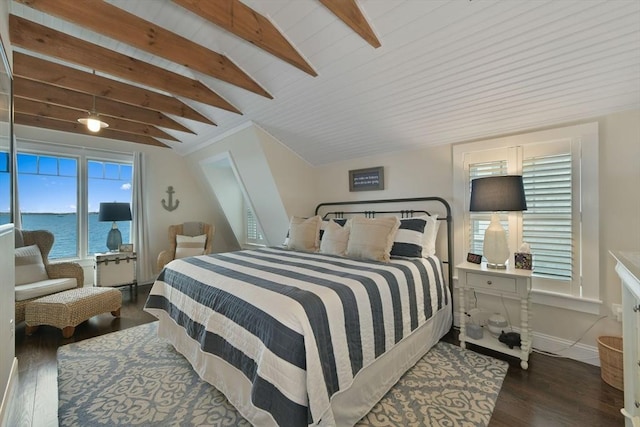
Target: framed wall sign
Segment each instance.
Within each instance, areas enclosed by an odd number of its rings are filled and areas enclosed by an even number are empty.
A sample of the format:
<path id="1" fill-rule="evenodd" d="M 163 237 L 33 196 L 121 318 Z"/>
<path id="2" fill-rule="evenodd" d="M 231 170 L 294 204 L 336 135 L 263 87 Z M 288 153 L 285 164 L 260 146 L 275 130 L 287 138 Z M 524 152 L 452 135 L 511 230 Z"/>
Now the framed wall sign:
<path id="1" fill-rule="evenodd" d="M 384 190 L 384 177 L 383 166 L 370 168 L 354 170 L 349 170 L 349 191 L 361 191 Z"/>

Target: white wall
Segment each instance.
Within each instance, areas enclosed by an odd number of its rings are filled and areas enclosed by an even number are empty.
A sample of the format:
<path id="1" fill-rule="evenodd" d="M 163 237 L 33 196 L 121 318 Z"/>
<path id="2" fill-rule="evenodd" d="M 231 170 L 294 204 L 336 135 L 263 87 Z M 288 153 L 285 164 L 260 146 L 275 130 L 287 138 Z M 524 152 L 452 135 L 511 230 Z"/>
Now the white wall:
<path id="1" fill-rule="evenodd" d="M 229 157 L 226 155 L 219 160 L 201 163 L 202 171 L 210 187 L 218 201 L 231 230 L 226 241 L 231 245 L 235 237 L 235 242 L 234 249 L 240 249 L 240 242 L 244 240 L 245 235 L 244 222 L 244 194 L 236 177 Z M 223 230 L 216 230 L 216 233 L 222 234 Z"/>
<path id="2" fill-rule="evenodd" d="M 202 166 L 217 159 L 227 152 L 231 157 L 241 182 L 240 184 L 248 198 L 268 243 L 273 245 L 281 243 L 287 234 L 289 216 L 307 214 L 307 208 L 296 202 L 295 194 L 306 194 L 311 190 L 304 184 L 310 182 L 308 170 L 302 165 L 303 161 L 286 150 L 276 141 L 258 127 L 250 126 L 241 129 L 229 136 L 191 154 L 187 158 L 193 170 L 197 172 L 201 180 L 205 181 Z M 295 181 L 293 186 L 282 184 L 287 179 Z M 281 183 L 282 189 L 277 185 Z"/>
<path id="3" fill-rule="evenodd" d="M 0 251 L 3 255 L 0 259 L 0 346 L 0 354 L 0 425 L 5 425 L 9 410 L 10 403 L 17 387 L 15 380 L 17 373 L 17 361 L 15 357 L 15 325 L 14 320 L 15 316 L 14 279 L 15 272 L 14 259 L 11 254 L 14 248 L 14 233 L 12 224 L 0 225 Z"/>
<path id="4" fill-rule="evenodd" d="M 13 368 L 17 374 L 17 362 L 14 364 L 15 354 L 14 336 L 15 330 L 14 317 L 15 300 L 14 293 L 14 266 L 12 257 L 3 255 L 0 260 L 0 345 L 2 349 L 0 359 L 0 425 L 4 425 L 8 412 L 9 401 L 14 389 L 17 385 L 10 383 Z M 11 68 L 12 66 L 12 50 L 9 44 L 8 23 L 9 0 L 0 0 L 0 37 Z M 2 246 L 2 254 L 10 254 L 13 248 L 13 225 L 0 227 L 0 239 L 8 246 Z"/>
<path id="5" fill-rule="evenodd" d="M 381 199 L 427 196 L 437 196 L 450 200 L 452 194 L 451 159 L 451 151 L 450 146 L 445 145 L 381 156 L 374 156 L 322 166 L 315 169 L 314 174 L 314 180 L 316 184 L 315 203 L 345 200 L 358 200 Z M 373 167 L 382 166 L 384 170 L 384 190 L 370 191 L 349 192 L 349 170 Z"/>

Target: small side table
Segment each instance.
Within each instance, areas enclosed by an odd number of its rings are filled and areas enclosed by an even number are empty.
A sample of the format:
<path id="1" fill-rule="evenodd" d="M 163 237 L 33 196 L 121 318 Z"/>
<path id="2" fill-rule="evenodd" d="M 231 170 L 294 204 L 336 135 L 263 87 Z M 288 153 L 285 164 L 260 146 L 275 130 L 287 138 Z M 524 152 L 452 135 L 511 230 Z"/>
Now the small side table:
<path id="1" fill-rule="evenodd" d="M 528 270 L 510 268 L 504 270 L 487 268 L 485 263 L 480 265 L 466 262 L 457 265 L 458 275 L 459 297 L 460 333 L 459 338 L 461 347 L 465 348 L 467 342 L 494 350 L 498 352 L 520 358 L 522 369 L 528 369 L 528 360 L 531 349 L 532 330 L 530 320 L 531 304 L 530 296 L 532 271 Z M 465 327 L 466 319 L 466 300 L 465 295 L 467 290 L 472 290 L 479 293 L 495 295 L 502 295 L 515 297 L 520 300 L 521 314 L 520 330 L 521 340 L 520 348 L 515 347 L 511 349 L 505 344 L 500 342 L 494 337 L 487 334 L 478 340 L 467 336 Z"/>
<path id="2" fill-rule="evenodd" d="M 133 287 L 135 287 L 135 295 L 137 295 L 136 265 L 137 257 L 135 252 L 114 252 L 110 253 L 96 253 L 94 260 L 94 285 L 100 287 L 112 287 L 129 286 L 131 295 L 133 298 Z"/>

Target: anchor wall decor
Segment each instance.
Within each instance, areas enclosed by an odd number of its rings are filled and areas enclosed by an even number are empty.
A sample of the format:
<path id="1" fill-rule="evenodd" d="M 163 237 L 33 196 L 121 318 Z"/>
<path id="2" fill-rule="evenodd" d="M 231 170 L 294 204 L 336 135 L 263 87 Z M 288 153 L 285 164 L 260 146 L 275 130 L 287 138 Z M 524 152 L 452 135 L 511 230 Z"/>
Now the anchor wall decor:
<path id="1" fill-rule="evenodd" d="M 167 190 L 168 196 L 168 202 L 164 199 L 162 199 L 161 203 L 164 209 L 170 212 L 178 208 L 180 201 L 176 199 L 174 205 L 173 200 L 173 195 L 175 192 L 173 188 L 173 186 L 168 186 Z"/>

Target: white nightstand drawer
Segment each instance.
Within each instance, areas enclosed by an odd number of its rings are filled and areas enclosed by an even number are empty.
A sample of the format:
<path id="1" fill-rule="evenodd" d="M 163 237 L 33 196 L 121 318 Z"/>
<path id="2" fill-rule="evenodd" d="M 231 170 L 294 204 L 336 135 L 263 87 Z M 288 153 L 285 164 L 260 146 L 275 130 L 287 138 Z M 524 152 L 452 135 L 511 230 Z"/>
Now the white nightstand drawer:
<path id="1" fill-rule="evenodd" d="M 493 276 L 483 274 L 467 273 L 466 278 L 468 288 L 469 287 L 486 289 L 501 292 L 516 293 L 516 279 L 512 278 Z"/>

